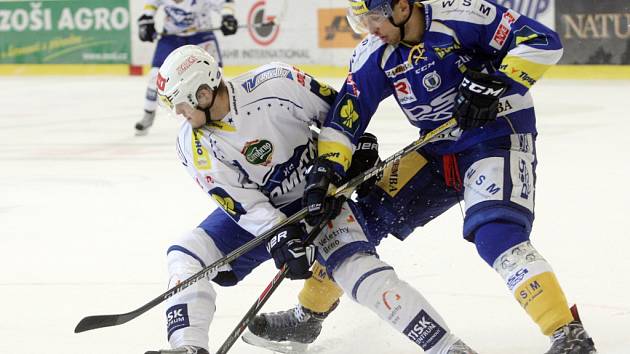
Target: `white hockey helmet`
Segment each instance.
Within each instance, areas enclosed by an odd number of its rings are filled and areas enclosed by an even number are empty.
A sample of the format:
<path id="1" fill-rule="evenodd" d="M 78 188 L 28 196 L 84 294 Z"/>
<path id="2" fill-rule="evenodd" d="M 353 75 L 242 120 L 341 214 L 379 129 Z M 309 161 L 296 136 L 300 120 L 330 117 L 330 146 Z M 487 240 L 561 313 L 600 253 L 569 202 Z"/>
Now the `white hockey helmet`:
<path id="1" fill-rule="evenodd" d="M 186 45 L 178 48 L 169 54 L 160 68 L 156 80 L 158 97 L 160 104 L 171 111 L 176 112 L 176 105 L 185 103 L 189 104 L 193 107 L 197 107 L 198 103 L 196 94 L 201 86 L 206 85 L 213 91 L 218 87 L 222 79 L 222 71 L 215 59 L 206 51 L 199 46 L 191 45 Z"/>

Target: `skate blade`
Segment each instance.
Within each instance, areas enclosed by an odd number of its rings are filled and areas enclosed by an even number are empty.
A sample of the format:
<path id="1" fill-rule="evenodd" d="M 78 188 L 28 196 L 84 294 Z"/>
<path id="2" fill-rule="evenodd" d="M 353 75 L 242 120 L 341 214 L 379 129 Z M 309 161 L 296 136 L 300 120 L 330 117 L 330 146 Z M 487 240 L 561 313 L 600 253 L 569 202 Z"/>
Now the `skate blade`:
<path id="1" fill-rule="evenodd" d="M 144 136 L 148 135 L 149 131 L 149 129 L 140 130 L 136 129 L 135 131 L 135 135 L 138 136 Z"/>
<path id="2" fill-rule="evenodd" d="M 246 331 L 241 337 L 243 341 L 251 345 L 267 349 L 272 351 L 277 352 L 288 354 L 298 354 L 305 353 L 308 347 L 308 344 L 286 341 L 280 342 L 270 341 L 255 335 L 249 331 Z"/>

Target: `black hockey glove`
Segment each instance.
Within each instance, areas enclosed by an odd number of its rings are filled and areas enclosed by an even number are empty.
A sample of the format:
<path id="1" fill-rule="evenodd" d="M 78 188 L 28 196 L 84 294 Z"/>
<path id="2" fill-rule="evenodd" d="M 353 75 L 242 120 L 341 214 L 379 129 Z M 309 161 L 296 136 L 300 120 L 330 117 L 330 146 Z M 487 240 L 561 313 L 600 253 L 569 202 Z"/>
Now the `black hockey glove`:
<path id="1" fill-rule="evenodd" d="M 312 226 L 318 225 L 325 220 L 330 220 L 335 218 L 339 213 L 345 198 L 339 196 L 338 198 L 327 196 L 327 192 L 330 185 L 340 186 L 342 178 L 333 170 L 332 162 L 326 159 L 317 159 L 310 169 L 306 178 L 306 185 L 302 201 L 303 205 L 307 207 L 308 213 L 305 219 L 308 224 Z"/>
<path id="2" fill-rule="evenodd" d="M 457 119 L 460 129 L 465 130 L 480 127 L 488 123 L 496 120 L 499 98 L 508 90 L 508 85 L 503 81 L 495 77 L 486 74 L 468 70 L 465 74 L 463 80 L 460 85 L 455 99 L 454 110 L 454 115 Z"/>
<path id="3" fill-rule="evenodd" d="M 153 16 L 147 15 L 146 14 L 141 16 L 138 20 L 139 30 L 139 37 L 141 41 L 149 42 L 153 42 L 156 37 L 157 37 L 157 33 L 155 28 L 155 24 Z"/>
<path id="4" fill-rule="evenodd" d="M 348 181 L 365 171 L 375 166 L 380 160 L 378 149 L 378 142 L 376 136 L 370 133 L 364 133 L 359 139 L 352 157 L 352 162 L 346 174 L 346 181 Z M 374 176 L 360 185 L 356 190 L 358 198 L 361 198 L 367 195 L 377 181 L 377 176 Z"/>
<path id="5" fill-rule="evenodd" d="M 297 224 L 291 224 L 282 228 L 273 236 L 267 242 L 267 250 L 273 258 L 276 266 L 279 270 L 285 263 L 288 269 L 287 276 L 290 279 L 309 279 L 313 273 L 309 270 L 314 260 L 314 249 L 311 247 L 306 247 L 303 243 L 302 238 L 306 237 L 306 232 L 302 223 Z"/>
<path id="6" fill-rule="evenodd" d="M 222 20 L 220 29 L 222 32 L 224 36 L 232 35 L 236 33 L 238 29 L 238 22 L 236 18 L 232 15 L 231 14 L 227 14 L 222 16 Z"/>

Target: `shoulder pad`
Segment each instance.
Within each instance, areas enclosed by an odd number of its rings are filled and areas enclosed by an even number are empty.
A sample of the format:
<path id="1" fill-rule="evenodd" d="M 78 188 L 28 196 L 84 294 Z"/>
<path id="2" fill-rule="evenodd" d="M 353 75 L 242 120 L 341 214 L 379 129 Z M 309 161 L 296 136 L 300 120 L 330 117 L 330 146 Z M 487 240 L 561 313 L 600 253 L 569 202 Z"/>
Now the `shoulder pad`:
<path id="1" fill-rule="evenodd" d="M 378 55 L 379 49 L 389 46 L 375 35 L 369 35 L 360 42 L 354 50 L 351 58 L 350 63 L 351 72 L 355 73 L 372 57 L 375 55 Z M 376 58 L 372 59 L 375 60 Z"/>
<path id="2" fill-rule="evenodd" d="M 183 165 L 188 166 L 189 164 L 190 152 L 188 148 L 191 144 L 191 132 L 192 128 L 189 123 L 184 122 L 181 126 L 176 142 L 177 153 L 179 158 Z"/>

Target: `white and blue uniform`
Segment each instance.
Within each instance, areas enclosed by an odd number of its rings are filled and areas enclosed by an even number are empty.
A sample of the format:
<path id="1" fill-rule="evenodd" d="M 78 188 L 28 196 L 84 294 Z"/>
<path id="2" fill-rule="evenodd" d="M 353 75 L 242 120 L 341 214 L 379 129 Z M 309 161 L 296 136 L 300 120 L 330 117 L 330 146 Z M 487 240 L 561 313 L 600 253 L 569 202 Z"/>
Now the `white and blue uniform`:
<path id="1" fill-rule="evenodd" d="M 467 69 L 490 73 L 509 82 L 509 89 L 500 99 L 497 120 L 483 127 L 462 132 L 458 129 L 448 136 L 443 136 L 403 162 L 380 182 L 381 190 L 373 193 L 364 200 L 365 205 L 380 205 L 364 210 L 368 219 L 379 217 L 392 227 L 374 225 L 381 237 L 389 232 L 403 239 L 415 229 L 438 216 L 462 199 L 460 189 L 467 208 L 463 235 L 472 241 L 480 227 L 497 221 L 514 224 L 522 229 L 514 239 L 486 244 L 478 251 L 490 265 L 500 253 L 512 245 L 528 238 L 534 216 L 535 146 L 536 129 L 534 108 L 529 89 L 542 75 L 548 67 L 556 63 L 562 55 L 562 46 L 556 33 L 543 25 L 514 11 L 484 0 L 442 0 L 423 2 L 425 25 L 422 42 L 416 45 L 405 44 L 389 45 L 372 35 L 364 39 L 355 49 L 350 62 L 350 71 L 321 132 L 318 148 L 320 156 L 336 152 L 341 153 L 331 159 L 340 173 L 349 166 L 353 145 L 368 125 L 380 102 L 392 94 L 410 122 L 422 135 L 451 118 L 455 95 Z"/>
<path id="2" fill-rule="evenodd" d="M 287 64 L 272 63 L 226 82 L 230 111 L 226 116 L 199 129 L 193 129 L 185 122 L 181 129 L 177 141 L 178 155 L 187 170 L 203 190 L 221 206 L 212 213 L 195 229 L 185 234 L 168 249 L 167 256 L 171 287 L 266 231 L 301 208 L 301 198 L 304 191 L 306 168 L 316 157 L 316 135 L 308 126 L 321 126 L 337 92 Z M 374 253 L 378 240 L 363 226 L 368 224 L 352 200 L 343 204 L 340 215 L 330 221 L 315 241 L 320 262 L 333 271 L 332 275 L 350 296 L 370 308 L 402 332 L 407 328 L 414 341 L 432 353 L 438 353 L 456 341 L 439 315 L 418 292 L 397 277 L 392 267 L 379 260 Z M 214 313 L 216 295 L 210 282 L 201 281 L 168 299 L 166 312 L 168 338 L 172 348 L 187 345 L 208 348 L 208 329 Z M 207 277 L 221 286 L 235 285 L 262 262 L 271 258 L 263 244 Z M 431 326 L 422 335 L 418 332 L 419 324 Z M 390 316 L 391 305 L 396 308 L 396 316 Z M 360 275 L 367 273 L 371 275 L 368 280 Z"/>
<path id="3" fill-rule="evenodd" d="M 316 157 L 316 133 L 310 126 L 320 127 L 337 92 L 291 66 L 279 63 L 271 63 L 226 82 L 230 110 L 226 116 L 199 129 L 193 129 L 187 122 L 182 125 L 177 141 L 177 149 L 180 160 L 203 191 L 215 200 L 219 206 L 194 230 L 185 234 L 168 249 L 167 255 L 171 286 L 188 277 L 257 236 L 267 231 L 290 215 L 301 209 L 301 198 L 304 190 L 306 169 Z M 208 328 L 214 312 L 215 293 L 209 282 L 197 282 L 189 289 L 167 300 L 168 337 L 173 347 L 191 345 L 208 348 Z M 235 285 L 262 262 L 271 258 L 263 244 L 208 277 L 222 286 Z M 347 203 L 342 213 L 343 218 L 353 220 L 341 226 L 331 224 L 323 234 L 347 232 L 351 230 L 365 245 L 369 243 L 354 215 Z M 333 252 L 331 246 L 325 253 Z"/>
<path id="4" fill-rule="evenodd" d="M 233 11 L 229 5 L 233 1 L 219 0 L 185 0 L 181 1 L 169 0 L 146 0 L 142 14 L 154 17 L 159 8 L 162 6 L 165 14 L 162 35 L 158 41 L 152 62 L 152 67 L 160 67 L 168 55 L 175 49 L 187 44 L 199 45 L 211 54 L 218 62 L 221 67 L 222 63 L 218 42 L 214 33 L 209 31 L 213 26 L 211 14 L 222 14 Z"/>

